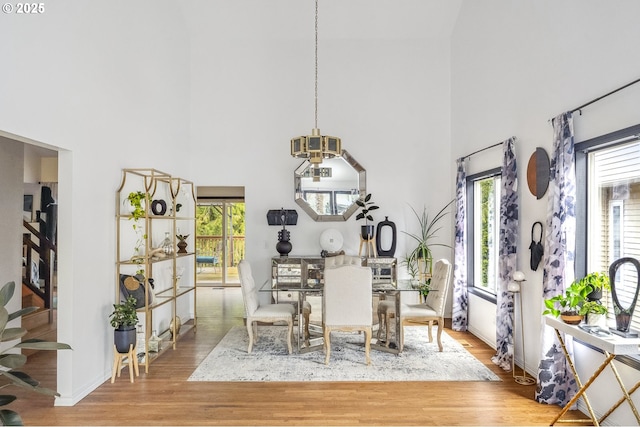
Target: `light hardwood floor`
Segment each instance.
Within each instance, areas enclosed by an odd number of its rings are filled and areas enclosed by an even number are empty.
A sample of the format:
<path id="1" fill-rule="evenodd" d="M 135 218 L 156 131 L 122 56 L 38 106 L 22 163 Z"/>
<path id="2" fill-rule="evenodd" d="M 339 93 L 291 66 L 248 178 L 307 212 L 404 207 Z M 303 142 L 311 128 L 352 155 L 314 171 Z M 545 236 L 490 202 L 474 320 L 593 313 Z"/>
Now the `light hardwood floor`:
<path id="1" fill-rule="evenodd" d="M 548 425 L 559 411 L 560 407 L 538 404 L 533 400 L 534 386 L 522 386 L 515 383 L 510 372 L 504 372 L 491 362 L 492 349 L 471 334 L 445 330 L 453 337 L 469 345 L 468 350 L 501 378 L 501 382 L 392 382 L 370 383 L 360 382 L 338 383 L 316 382 L 294 383 L 224 383 L 186 382 L 189 375 L 232 326 L 242 324 L 243 307 L 239 289 L 217 289 L 204 287 L 198 290 L 199 307 L 197 332 L 187 334 L 180 342 L 177 350 L 167 352 L 153 363 L 148 374 L 141 373 L 134 383 L 130 383 L 126 372 L 111 385 L 110 379 L 73 407 L 54 407 L 52 398 L 13 388 L 2 392 L 18 394 L 20 398 L 8 407 L 20 413 L 26 425 L 321 425 L 502 425 L 506 426 L 529 425 Z M 25 370 L 45 386 L 55 388 L 55 353 L 41 352 L 30 357 Z"/>

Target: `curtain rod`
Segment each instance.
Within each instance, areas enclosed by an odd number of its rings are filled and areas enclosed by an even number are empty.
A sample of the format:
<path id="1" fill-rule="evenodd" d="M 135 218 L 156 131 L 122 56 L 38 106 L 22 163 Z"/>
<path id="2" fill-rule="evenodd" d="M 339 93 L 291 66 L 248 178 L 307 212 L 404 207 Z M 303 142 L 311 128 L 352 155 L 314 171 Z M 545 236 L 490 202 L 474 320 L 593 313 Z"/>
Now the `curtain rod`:
<path id="1" fill-rule="evenodd" d="M 637 79 L 618 88 L 598 97 L 584 104 L 574 108 L 574 109 L 570 110 L 571 113 L 578 111 L 581 113 L 582 108 L 586 107 L 598 101 L 622 90 L 639 82 L 640 82 L 640 78 Z M 551 122 L 554 119 L 550 119 Z"/>
<path id="2" fill-rule="evenodd" d="M 486 147 L 478 150 L 460 158 L 462 160 L 463 160 L 476 154 L 491 148 L 499 146 L 503 144 L 503 142 L 500 142 Z"/>

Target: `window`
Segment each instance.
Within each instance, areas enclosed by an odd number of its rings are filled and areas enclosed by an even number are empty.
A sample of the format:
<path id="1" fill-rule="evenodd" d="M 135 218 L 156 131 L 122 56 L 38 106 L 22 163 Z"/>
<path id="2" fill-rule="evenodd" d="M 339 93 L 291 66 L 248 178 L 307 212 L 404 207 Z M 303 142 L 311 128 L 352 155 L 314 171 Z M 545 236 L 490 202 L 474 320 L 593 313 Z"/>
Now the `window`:
<path id="1" fill-rule="evenodd" d="M 468 267 L 467 275 L 469 279 L 469 284 L 472 291 L 488 299 L 495 301 L 496 290 L 498 278 L 499 232 L 500 200 L 501 170 L 499 168 L 467 177 L 467 193 Z"/>
<path id="2" fill-rule="evenodd" d="M 640 125 L 577 144 L 576 145 L 576 170 L 578 186 L 577 205 L 577 226 L 583 233 L 578 232 L 576 244 L 576 277 L 580 278 L 589 272 L 600 271 L 608 274 L 608 268 L 616 260 L 622 257 L 640 258 L 640 137 Z M 637 274 L 632 264 L 623 264 L 613 281 L 620 304 L 624 307 L 629 307 L 635 295 L 637 280 Z M 605 292 L 601 301 L 609 307 L 609 324 L 615 325 L 611 295 Z M 640 314 L 637 309 L 630 325 L 633 330 L 640 330 Z"/>

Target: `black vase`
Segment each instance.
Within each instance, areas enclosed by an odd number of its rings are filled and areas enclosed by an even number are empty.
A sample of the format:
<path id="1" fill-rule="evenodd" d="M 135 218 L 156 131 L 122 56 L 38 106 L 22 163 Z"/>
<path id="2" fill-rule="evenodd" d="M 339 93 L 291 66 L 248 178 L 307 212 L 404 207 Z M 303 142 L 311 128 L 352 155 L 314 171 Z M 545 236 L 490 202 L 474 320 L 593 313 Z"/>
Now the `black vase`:
<path id="1" fill-rule="evenodd" d="M 380 257 L 393 257 L 395 253 L 396 247 L 396 227 L 394 222 L 388 220 L 388 217 L 385 216 L 385 220 L 378 223 L 376 233 L 376 245 L 377 255 Z M 383 227 L 388 227 L 391 229 L 392 239 L 390 247 L 391 248 L 385 249 L 382 246 L 382 233 Z"/>
<path id="2" fill-rule="evenodd" d="M 135 326 L 122 326 L 115 329 L 114 332 L 114 342 L 116 349 L 118 353 L 128 353 L 131 345 L 136 346 L 136 330 Z"/>
<path id="3" fill-rule="evenodd" d="M 613 305 L 616 322 L 616 330 L 623 333 L 628 333 L 638 297 L 638 294 L 640 290 L 640 263 L 637 259 L 629 257 L 623 257 L 613 262 L 609 268 L 609 278 L 611 286 Z M 616 284 L 616 273 L 620 266 L 626 263 L 632 263 L 636 269 L 637 282 L 634 297 L 629 307 L 627 308 L 622 307 L 617 297 L 615 282 Z"/>
<path id="4" fill-rule="evenodd" d="M 290 232 L 283 228 L 282 230 L 278 232 L 278 242 L 276 245 L 276 249 L 280 255 L 280 256 L 285 257 L 290 253 L 292 249 L 292 245 L 289 240 L 290 236 Z"/>

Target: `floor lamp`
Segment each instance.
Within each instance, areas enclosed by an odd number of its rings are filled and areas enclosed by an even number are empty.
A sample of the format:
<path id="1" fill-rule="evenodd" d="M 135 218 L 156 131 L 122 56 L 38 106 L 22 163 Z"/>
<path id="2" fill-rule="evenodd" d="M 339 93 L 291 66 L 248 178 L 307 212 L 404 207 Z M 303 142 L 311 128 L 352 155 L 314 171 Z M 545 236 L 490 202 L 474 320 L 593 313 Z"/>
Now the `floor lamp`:
<path id="1" fill-rule="evenodd" d="M 527 376 L 526 372 L 525 351 L 524 326 L 522 308 L 521 285 L 526 279 L 523 272 L 517 270 L 513 275 L 513 280 L 508 286 L 508 291 L 514 294 L 514 299 L 520 293 L 519 302 L 520 322 L 522 330 L 521 338 L 522 344 L 522 353 L 523 357 L 522 366 L 522 375 L 516 375 L 515 366 L 515 355 L 516 333 L 517 328 L 515 314 L 513 320 L 513 333 L 514 351 L 512 357 L 512 371 L 515 382 L 522 385 L 532 385 L 536 383 L 535 379 Z"/>

